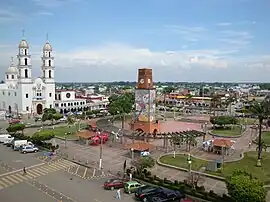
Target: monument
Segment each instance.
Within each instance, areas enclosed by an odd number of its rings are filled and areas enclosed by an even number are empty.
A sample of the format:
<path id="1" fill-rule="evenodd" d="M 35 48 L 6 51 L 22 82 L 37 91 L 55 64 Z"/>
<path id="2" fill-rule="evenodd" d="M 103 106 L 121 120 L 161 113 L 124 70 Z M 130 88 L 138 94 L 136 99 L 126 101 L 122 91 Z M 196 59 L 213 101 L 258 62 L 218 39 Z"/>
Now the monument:
<path id="1" fill-rule="evenodd" d="M 156 99 L 156 90 L 153 85 L 153 82 L 152 69 L 143 68 L 138 70 L 138 80 L 137 87 L 135 90 L 135 109 L 134 113 L 133 120 L 130 124 L 131 130 L 136 131 L 141 131 L 147 133 L 159 133 L 160 131 L 160 125 L 159 121 L 155 119 Z"/>

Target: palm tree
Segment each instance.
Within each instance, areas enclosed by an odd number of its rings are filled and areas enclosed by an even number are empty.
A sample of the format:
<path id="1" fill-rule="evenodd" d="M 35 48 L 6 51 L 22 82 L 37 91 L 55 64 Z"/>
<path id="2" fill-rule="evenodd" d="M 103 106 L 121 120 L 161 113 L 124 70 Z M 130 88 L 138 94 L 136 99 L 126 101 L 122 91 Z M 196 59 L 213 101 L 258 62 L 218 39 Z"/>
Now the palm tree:
<path id="1" fill-rule="evenodd" d="M 176 150 L 176 146 L 180 147 L 181 143 L 182 145 L 183 140 L 183 136 L 180 134 L 174 134 L 170 140 L 171 147 L 172 145 L 174 148 L 174 152 Z"/>
<path id="2" fill-rule="evenodd" d="M 263 143 L 262 142 L 262 125 L 264 120 L 268 118 L 269 114 L 269 102 L 265 101 L 261 102 L 254 101 L 251 105 L 250 108 L 250 112 L 254 115 L 256 116 L 259 121 L 259 128 L 258 145 L 258 153 L 257 166 L 261 166 L 262 152 Z"/>
<path id="3" fill-rule="evenodd" d="M 234 96 L 231 96 L 227 97 L 225 101 L 226 107 L 229 107 L 229 116 L 232 116 L 232 103 L 236 100 Z"/>
<path id="4" fill-rule="evenodd" d="M 185 138 L 186 146 L 186 150 L 189 151 L 190 151 L 191 145 L 196 145 L 197 143 L 196 137 L 195 136 L 191 134 L 187 134 Z"/>
<path id="5" fill-rule="evenodd" d="M 209 112 L 211 117 L 212 109 L 215 109 L 213 110 L 214 114 L 214 118 L 216 115 L 216 108 L 221 104 L 221 100 L 220 96 L 214 93 L 213 93 L 210 95 L 211 99 L 210 107 Z"/>

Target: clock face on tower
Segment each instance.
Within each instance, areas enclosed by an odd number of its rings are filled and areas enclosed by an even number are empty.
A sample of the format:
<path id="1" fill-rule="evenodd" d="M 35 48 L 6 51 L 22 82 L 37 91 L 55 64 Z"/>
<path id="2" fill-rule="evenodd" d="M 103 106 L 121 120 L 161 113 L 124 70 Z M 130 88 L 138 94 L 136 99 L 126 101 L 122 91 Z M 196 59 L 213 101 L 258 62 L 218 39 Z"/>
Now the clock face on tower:
<path id="1" fill-rule="evenodd" d="M 140 83 L 143 84 L 144 83 L 144 79 L 140 79 Z"/>

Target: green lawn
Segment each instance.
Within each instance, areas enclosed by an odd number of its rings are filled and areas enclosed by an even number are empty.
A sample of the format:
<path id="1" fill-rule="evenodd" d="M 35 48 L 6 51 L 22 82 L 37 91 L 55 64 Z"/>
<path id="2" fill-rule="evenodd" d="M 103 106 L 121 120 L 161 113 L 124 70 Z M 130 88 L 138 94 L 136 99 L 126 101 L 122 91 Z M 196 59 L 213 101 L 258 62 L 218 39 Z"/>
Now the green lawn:
<path id="1" fill-rule="evenodd" d="M 246 124 L 251 125 L 255 123 L 258 123 L 258 120 L 254 118 L 238 118 L 239 124 L 243 124 L 248 123 Z"/>
<path id="2" fill-rule="evenodd" d="M 256 167 L 257 157 L 257 152 L 253 151 L 245 154 L 245 157 L 241 160 L 236 162 L 230 163 L 225 163 L 223 172 L 222 173 L 218 172 L 215 173 L 206 171 L 208 173 L 220 176 L 222 175 L 224 176 L 228 176 L 232 173 L 234 169 L 239 169 L 244 170 L 250 173 L 254 176 L 260 179 L 266 184 L 270 184 L 270 153 L 266 152 L 263 153 L 262 166 L 263 167 Z M 172 155 L 166 155 L 168 156 L 161 157 L 160 160 L 163 163 L 185 168 L 188 168 L 187 157 L 188 156 L 182 155 L 176 155 L 176 159 L 175 157 L 174 159 Z M 207 165 L 207 161 L 200 160 L 198 159 L 192 158 L 192 170 L 197 170 L 197 171 L 202 167 L 206 165 Z"/>
<path id="3" fill-rule="evenodd" d="M 67 139 L 72 139 L 76 138 L 75 135 L 76 131 L 77 133 L 78 128 L 78 124 L 74 124 L 76 125 L 68 126 L 63 126 L 55 127 L 55 129 L 44 129 L 44 131 L 53 131 L 53 133 L 54 133 L 56 137 L 60 137 L 64 138 L 65 134 L 65 133 L 69 133 L 70 132 L 71 134 L 67 136 Z M 84 128 L 85 126 L 85 124 L 80 124 L 80 128 Z"/>
<path id="4" fill-rule="evenodd" d="M 231 128 L 218 128 L 211 131 L 211 133 L 216 134 L 214 135 L 230 136 L 237 136 L 241 134 L 241 127 L 239 126 L 234 126 Z"/>
<path id="5" fill-rule="evenodd" d="M 263 132 L 262 134 L 262 138 L 265 144 L 270 145 L 270 132 Z"/>

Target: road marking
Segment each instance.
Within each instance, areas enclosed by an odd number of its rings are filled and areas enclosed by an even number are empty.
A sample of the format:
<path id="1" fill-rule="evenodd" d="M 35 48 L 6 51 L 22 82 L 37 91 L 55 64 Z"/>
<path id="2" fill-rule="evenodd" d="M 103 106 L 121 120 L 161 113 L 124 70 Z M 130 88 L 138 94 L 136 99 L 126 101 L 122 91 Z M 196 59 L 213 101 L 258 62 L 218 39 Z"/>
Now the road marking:
<path id="1" fill-rule="evenodd" d="M 0 185 L 3 185 L 1 186 L 5 188 L 8 187 L 10 186 L 4 182 L 0 180 Z"/>
<path id="2" fill-rule="evenodd" d="M 88 168 L 85 168 L 84 175 L 83 173 L 83 178 L 85 178 Z"/>
<path id="3" fill-rule="evenodd" d="M 9 181 L 9 180 L 5 178 L 1 178 L 1 180 L 5 182 L 7 184 L 9 184 L 9 186 L 13 185 L 13 183 Z"/>
<path id="4" fill-rule="evenodd" d="M 22 169 L 18 169 L 18 170 L 13 171 L 1 174 L 0 173 L 0 177 L 12 174 L 18 172 L 22 171 Z M 28 169 L 43 165 L 46 163 L 41 163 L 39 164 L 38 164 L 28 167 Z"/>
<path id="5" fill-rule="evenodd" d="M 25 181 L 29 180 L 28 179 L 19 173 L 15 175 L 13 175 L 13 176 L 21 180 L 23 181 L 21 182 Z"/>
<path id="6" fill-rule="evenodd" d="M 94 199 L 94 201 L 99 202 L 103 202 L 99 200 L 97 200 L 99 199 Z"/>
<path id="7" fill-rule="evenodd" d="M 76 176 L 78 172 L 78 171 L 80 167 L 81 166 L 78 166 L 75 172 Z"/>
<path id="8" fill-rule="evenodd" d="M 6 178 L 15 184 L 22 182 L 22 180 L 20 179 L 15 178 L 15 179 L 10 176 L 6 176 L 5 178 Z"/>

